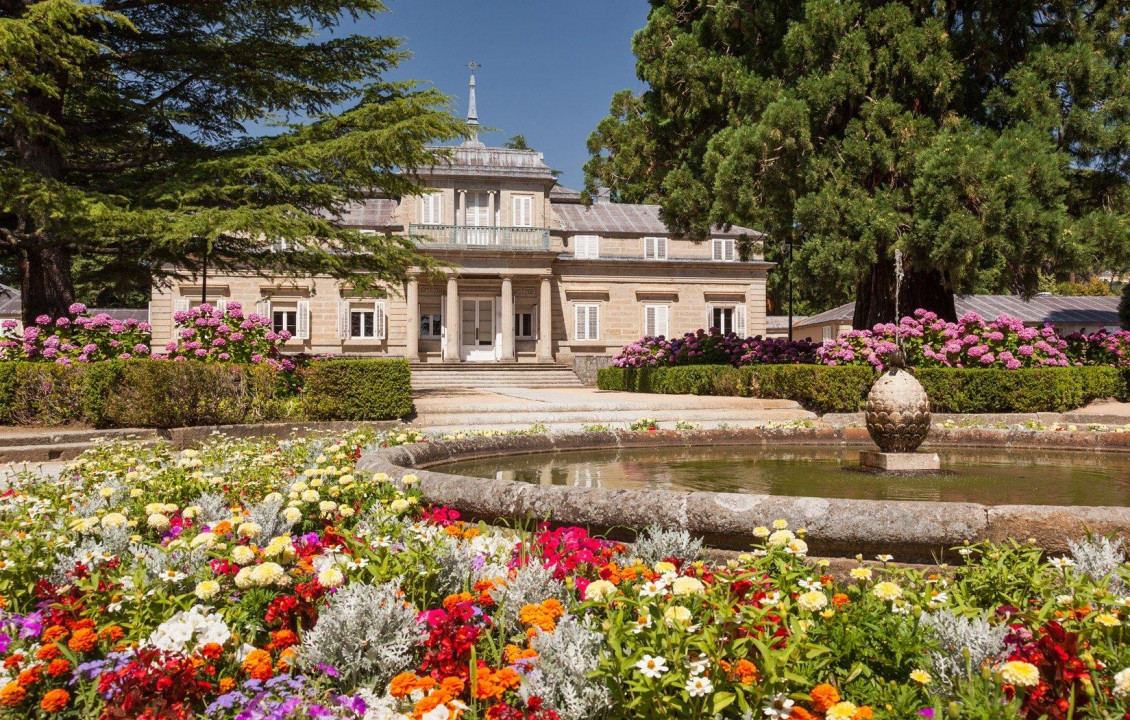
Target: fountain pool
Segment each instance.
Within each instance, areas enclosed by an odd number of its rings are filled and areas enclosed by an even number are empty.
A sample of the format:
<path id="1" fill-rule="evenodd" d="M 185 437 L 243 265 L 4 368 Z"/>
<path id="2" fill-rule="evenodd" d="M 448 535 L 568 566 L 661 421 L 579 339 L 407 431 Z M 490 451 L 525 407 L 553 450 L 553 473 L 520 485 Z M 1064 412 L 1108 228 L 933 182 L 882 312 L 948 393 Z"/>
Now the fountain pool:
<path id="1" fill-rule="evenodd" d="M 994 505 L 1130 506 L 1130 454 L 1061 451 L 958 448 L 936 448 L 945 471 L 911 476 L 877 475 L 859 471 L 859 447 L 805 445 L 801 446 L 715 446 L 586 450 L 492 457 L 430 466 L 432 470 L 458 475 L 509 480 L 544 485 L 620 489 L 652 489 L 765 494 L 782 496 L 944 502 L 967 502 Z"/>

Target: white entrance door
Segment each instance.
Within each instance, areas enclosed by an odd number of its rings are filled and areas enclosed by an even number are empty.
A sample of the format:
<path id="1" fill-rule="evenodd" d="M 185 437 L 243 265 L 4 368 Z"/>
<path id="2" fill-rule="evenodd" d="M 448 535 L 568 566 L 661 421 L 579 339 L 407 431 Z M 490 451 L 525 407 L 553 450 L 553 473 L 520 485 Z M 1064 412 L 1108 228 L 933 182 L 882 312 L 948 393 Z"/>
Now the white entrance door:
<path id="1" fill-rule="evenodd" d="M 464 298 L 461 301 L 461 351 L 462 359 L 469 362 L 485 362 L 495 360 L 495 328 L 494 299 Z"/>
<path id="2" fill-rule="evenodd" d="M 467 243 L 471 245 L 489 245 L 490 231 L 490 206 L 488 192 L 468 192 L 466 196 L 467 208 L 466 206 Z"/>

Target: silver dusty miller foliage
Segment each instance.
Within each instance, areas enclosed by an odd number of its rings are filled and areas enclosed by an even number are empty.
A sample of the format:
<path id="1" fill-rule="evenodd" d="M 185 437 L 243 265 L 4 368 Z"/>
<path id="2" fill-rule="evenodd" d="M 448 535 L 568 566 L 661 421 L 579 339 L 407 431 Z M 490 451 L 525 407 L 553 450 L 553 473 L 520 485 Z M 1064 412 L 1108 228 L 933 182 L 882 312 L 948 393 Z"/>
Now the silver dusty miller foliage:
<path id="1" fill-rule="evenodd" d="M 423 636 L 423 629 L 416 619 L 418 611 L 400 597 L 400 579 L 376 585 L 351 584 L 335 592 L 329 600 L 312 629 L 305 633 L 298 654 L 299 663 L 308 668 L 321 664 L 333 667 L 340 673 L 342 687 L 351 688 L 363 684 L 373 687 L 383 687 L 398 673 L 414 664 L 418 647 Z"/>
<path id="2" fill-rule="evenodd" d="M 532 648 L 539 653 L 538 666 L 522 679 L 520 694 L 526 699 L 535 696 L 540 698 L 564 720 L 586 720 L 602 716 L 610 701 L 610 694 L 603 681 L 589 677 L 599 666 L 603 636 L 577 617 L 565 616 L 558 623 L 554 631 L 550 633 L 539 631 L 531 641 Z"/>
<path id="3" fill-rule="evenodd" d="M 1085 539 L 1079 542 L 1068 540 L 1068 546 L 1076 571 L 1084 574 L 1098 582 L 1107 581 L 1108 587 L 1112 592 L 1123 594 L 1127 589 L 1126 585 L 1116 572 L 1126 561 L 1126 556 L 1122 549 L 1122 540 L 1114 541 L 1106 537 L 1099 536 Z"/>
<path id="4" fill-rule="evenodd" d="M 635 555 L 649 565 L 671 558 L 679 558 L 689 563 L 701 559 L 703 543 L 701 538 L 696 538 L 684 529 L 665 529 L 656 525 L 648 525 L 635 542 Z"/>
<path id="5" fill-rule="evenodd" d="M 952 611 L 943 609 L 933 613 L 922 613 L 920 622 L 938 642 L 939 648 L 930 652 L 934 672 L 943 688 L 952 690 L 956 681 L 980 672 L 982 666 L 1002 653 L 1005 649 L 1004 640 L 1009 631 L 1008 625 L 991 625 L 985 617 L 971 618 L 956 615 Z"/>
<path id="6" fill-rule="evenodd" d="M 494 588 L 490 592 L 491 597 L 500 607 L 500 612 L 506 628 L 518 628 L 520 611 L 525 605 L 538 604 L 547 599 L 554 598 L 564 603 L 568 602 L 571 596 L 565 585 L 553 577 L 553 571 L 536 561 L 527 563 L 505 580 L 505 584 Z"/>

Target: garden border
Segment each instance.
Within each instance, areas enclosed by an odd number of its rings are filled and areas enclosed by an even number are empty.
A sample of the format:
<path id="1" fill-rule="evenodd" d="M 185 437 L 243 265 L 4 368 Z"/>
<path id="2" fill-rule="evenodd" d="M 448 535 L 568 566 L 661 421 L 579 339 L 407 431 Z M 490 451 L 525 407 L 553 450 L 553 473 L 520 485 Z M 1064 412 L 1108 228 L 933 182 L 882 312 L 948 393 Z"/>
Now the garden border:
<path id="1" fill-rule="evenodd" d="M 458 508 L 468 519 L 500 524 L 549 520 L 558 525 L 577 525 L 630 541 L 635 531 L 651 523 L 686 529 L 716 549 L 748 550 L 753 528 L 783 517 L 794 527 L 805 527 L 811 555 L 835 557 L 889 553 L 901 561 L 938 562 L 957 559 L 951 549 L 966 542 L 1030 539 L 1049 553 L 1066 552 L 1068 539 L 1079 538 L 1085 531 L 1130 538 L 1130 508 L 1015 505 L 989 506 L 973 503 L 866 500 L 658 490 L 619 490 L 538 485 L 448 474 L 426 470 L 433 465 L 477 458 L 541 452 L 669 446 L 803 444 L 863 445 L 871 443 L 864 428 L 765 428 L 679 432 L 605 432 L 477 437 L 400 446 L 365 454 L 358 460 L 357 469 L 399 476 L 411 468 L 420 479 L 422 492 L 429 501 Z M 933 446 L 1130 452 L 1130 433 L 1052 432 L 971 428 L 935 429 L 930 433 Z"/>

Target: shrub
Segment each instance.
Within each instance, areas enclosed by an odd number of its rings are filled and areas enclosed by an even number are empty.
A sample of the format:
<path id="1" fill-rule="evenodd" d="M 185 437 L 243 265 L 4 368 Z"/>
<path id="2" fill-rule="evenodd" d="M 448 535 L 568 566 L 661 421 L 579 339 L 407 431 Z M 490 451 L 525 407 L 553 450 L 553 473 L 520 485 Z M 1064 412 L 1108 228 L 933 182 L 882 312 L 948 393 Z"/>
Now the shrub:
<path id="1" fill-rule="evenodd" d="M 860 409 L 862 403 L 876 376 L 869 367 L 844 367 L 809 365 L 766 365 L 742 368 L 744 395 L 763 398 L 790 399 L 798 402 L 805 408 L 821 414 L 832 412 L 854 412 Z"/>
<path id="2" fill-rule="evenodd" d="M 7 424 L 53 426 L 84 421 L 83 373 L 81 368 L 52 363 L 15 362 L 11 363 L 0 363 L 0 422 Z"/>
<path id="3" fill-rule="evenodd" d="M 970 413 L 1035 412 L 1060 412 L 1079 407 L 1093 398 L 1120 394 L 1122 381 L 1117 370 L 1110 368 L 1036 368 L 1019 371 L 996 369 L 976 369 L 920 368 L 914 373 L 929 394 L 932 409 L 937 412 Z"/>
<path id="4" fill-rule="evenodd" d="M 741 337 L 732 332 L 723 334 L 715 327 L 707 331 L 701 329 L 694 333 L 687 333 L 679 338 L 671 338 L 647 336 L 622 348 L 613 358 L 613 364 L 618 367 L 632 368 L 647 367 L 673 367 L 689 365 L 731 365 L 735 367 L 756 364 L 781 364 L 812 363 L 816 361 L 816 345 L 809 340 L 791 341 L 783 338 Z"/>
<path id="5" fill-rule="evenodd" d="M 724 365 L 697 365 L 682 367 L 649 367 L 627 368 L 616 367 L 604 368 L 598 371 L 597 384 L 600 389 L 652 393 L 736 396 L 741 394 L 741 378 L 738 369 Z"/>
<path id="6" fill-rule="evenodd" d="M 329 360 L 312 362 L 303 372 L 304 379 L 303 409 L 308 417 L 319 420 L 384 420 L 404 417 L 412 412 L 411 374 L 408 362 L 402 359 L 368 359 L 364 360 Z"/>
<path id="7" fill-rule="evenodd" d="M 102 363 L 87 367 L 88 386 L 86 407 L 89 421 L 100 427 L 170 427 L 257 422 L 276 418 L 279 414 L 278 371 L 266 365 L 244 365 L 225 363 L 172 362 L 151 360 L 133 360 Z"/>
<path id="8" fill-rule="evenodd" d="M 1118 307 L 1120 323 L 1123 330 L 1130 330 L 1130 282 L 1126 282 L 1123 286 L 1121 292 L 1121 296 Z"/>
<path id="9" fill-rule="evenodd" d="M 73 362 L 85 363 L 114 358 L 149 357 L 150 325 L 131 319 L 117 320 L 104 313 L 93 316 L 86 315 L 87 307 L 80 302 L 70 306 L 68 315 L 55 318 L 45 315 L 38 316 L 34 325 L 26 327 L 19 338 L 7 337 L 0 339 L 0 361 L 37 360 L 69 364 Z M 17 321 L 7 320 L 2 324 L 5 334 L 13 333 Z"/>

